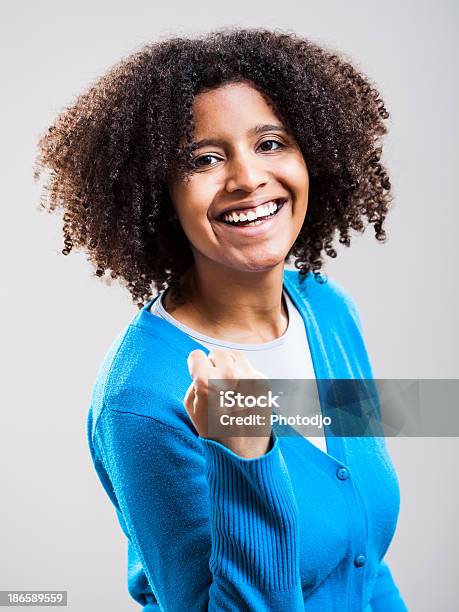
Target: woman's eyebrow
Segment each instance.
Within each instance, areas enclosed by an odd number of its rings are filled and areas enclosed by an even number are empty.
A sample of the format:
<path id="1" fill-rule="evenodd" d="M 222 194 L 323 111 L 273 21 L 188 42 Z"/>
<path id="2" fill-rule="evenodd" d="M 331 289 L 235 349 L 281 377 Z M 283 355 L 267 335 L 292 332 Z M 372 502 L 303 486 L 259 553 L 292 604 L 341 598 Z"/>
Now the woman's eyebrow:
<path id="1" fill-rule="evenodd" d="M 248 131 L 248 136 L 254 136 L 259 135 L 266 132 L 273 131 L 277 131 L 281 132 L 286 135 L 288 135 L 288 132 L 285 127 L 279 124 L 260 124 L 255 126 Z M 224 146 L 226 143 L 225 139 L 212 138 L 208 139 L 202 139 L 198 141 L 193 143 L 193 149 L 200 148 L 206 146 Z"/>
<path id="2" fill-rule="evenodd" d="M 249 135 L 258 135 L 270 131 L 279 131 L 288 136 L 288 130 L 283 126 L 279 124 L 262 124 L 256 126 L 249 131 Z"/>

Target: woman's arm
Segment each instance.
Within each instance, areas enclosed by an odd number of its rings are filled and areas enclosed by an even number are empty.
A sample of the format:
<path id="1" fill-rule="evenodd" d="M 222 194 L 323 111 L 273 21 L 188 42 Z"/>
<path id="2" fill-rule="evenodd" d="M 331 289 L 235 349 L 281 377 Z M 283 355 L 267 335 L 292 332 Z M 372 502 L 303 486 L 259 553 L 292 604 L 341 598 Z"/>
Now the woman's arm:
<path id="1" fill-rule="evenodd" d="M 151 417 L 105 405 L 98 419 L 94 432 L 94 453 L 108 474 L 112 489 L 110 497 L 122 514 L 131 541 L 141 562 L 152 590 L 160 605 L 167 612 L 189 610 L 300 611 L 305 610 L 299 575 L 297 508 L 288 473 L 276 437 L 265 455 L 252 459 L 243 459 L 218 442 L 196 436 L 191 429 L 171 427 Z"/>

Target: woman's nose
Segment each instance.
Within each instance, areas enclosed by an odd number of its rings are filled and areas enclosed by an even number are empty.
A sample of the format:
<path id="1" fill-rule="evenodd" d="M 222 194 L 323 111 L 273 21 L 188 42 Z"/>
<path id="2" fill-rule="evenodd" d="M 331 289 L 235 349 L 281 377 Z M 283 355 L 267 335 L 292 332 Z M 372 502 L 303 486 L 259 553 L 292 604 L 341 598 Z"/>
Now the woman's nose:
<path id="1" fill-rule="evenodd" d="M 241 155 L 234 159 L 227 165 L 228 171 L 226 182 L 226 190 L 229 192 L 240 190 L 251 192 L 268 182 L 269 176 L 262 160 L 253 155 Z"/>

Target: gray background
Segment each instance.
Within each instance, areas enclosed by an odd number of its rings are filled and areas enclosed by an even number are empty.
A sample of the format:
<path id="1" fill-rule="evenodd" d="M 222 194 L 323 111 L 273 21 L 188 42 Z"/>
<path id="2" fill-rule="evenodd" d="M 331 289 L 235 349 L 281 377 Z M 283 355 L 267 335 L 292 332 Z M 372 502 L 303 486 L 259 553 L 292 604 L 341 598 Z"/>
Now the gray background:
<path id="1" fill-rule="evenodd" d="M 61 255 L 61 219 L 37 211 L 40 188 L 31 180 L 36 140 L 62 107 L 119 58 L 161 35 L 194 33 L 226 25 L 281 27 L 329 44 L 348 53 L 376 82 L 392 115 L 386 158 L 391 170 L 396 200 L 387 228 L 391 239 L 382 246 L 368 232 L 327 266 L 327 272 L 352 294 L 360 310 L 376 375 L 382 378 L 458 378 L 457 326 L 458 298 L 456 267 L 458 213 L 456 185 L 458 163 L 457 4 L 453 1 L 330 2 L 245 0 L 228 3 L 127 2 L 81 0 L 72 3 L 49 1 L 8 3 L 2 7 L 1 55 L 3 66 L 1 107 L 2 265 L 2 394 L 0 463 L 2 488 L 0 548 L 0 589 L 68 589 L 70 611 L 102 610 L 122 612 L 138 610 L 126 590 L 126 544 L 114 511 L 93 470 L 86 442 L 85 423 L 91 388 L 102 357 L 117 332 L 137 311 L 126 291 L 117 285 L 109 286 L 97 279 L 83 254 Z M 389 439 L 390 450 L 400 479 L 402 501 L 398 529 L 387 557 L 410 611 L 455 610 L 456 546 L 458 540 L 457 499 L 452 489 L 457 482 L 458 439 L 429 439 Z"/>

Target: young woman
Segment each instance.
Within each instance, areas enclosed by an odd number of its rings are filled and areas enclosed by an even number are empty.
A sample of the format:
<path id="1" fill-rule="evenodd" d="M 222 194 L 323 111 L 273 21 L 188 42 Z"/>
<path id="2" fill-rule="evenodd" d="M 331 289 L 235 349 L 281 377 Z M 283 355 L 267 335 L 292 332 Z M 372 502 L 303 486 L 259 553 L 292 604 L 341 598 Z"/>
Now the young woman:
<path id="1" fill-rule="evenodd" d="M 65 255 L 75 246 L 86 250 L 100 277 L 107 272 L 126 286 L 140 310 L 113 342 L 99 370 L 88 416 L 88 438 L 95 469 L 115 508 L 129 545 L 128 590 L 145 611 L 228 610 L 400 611 L 407 610 L 383 558 L 394 534 L 399 508 L 399 487 L 382 437 L 282 437 L 269 427 L 262 435 L 212 436 L 207 424 L 208 379 L 283 378 L 322 380 L 372 378 L 358 315 L 349 295 L 320 274 L 324 254 L 336 257 L 332 242 L 337 232 L 340 242 L 349 246 L 351 230 L 363 231 L 366 221 L 374 226 L 377 240 L 385 240 L 383 224 L 390 202 L 390 182 L 380 159 L 387 112 L 377 91 L 361 73 L 341 56 L 297 36 L 261 30 L 224 30 L 193 39 L 177 38 L 150 45 L 122 61 L 65 110 L 40 141 L 39 166 L 50 169 L 48 209 L 64 208 Z M 284 267 L 293 259 L 297 270 Z"/>

